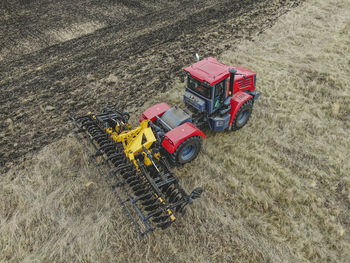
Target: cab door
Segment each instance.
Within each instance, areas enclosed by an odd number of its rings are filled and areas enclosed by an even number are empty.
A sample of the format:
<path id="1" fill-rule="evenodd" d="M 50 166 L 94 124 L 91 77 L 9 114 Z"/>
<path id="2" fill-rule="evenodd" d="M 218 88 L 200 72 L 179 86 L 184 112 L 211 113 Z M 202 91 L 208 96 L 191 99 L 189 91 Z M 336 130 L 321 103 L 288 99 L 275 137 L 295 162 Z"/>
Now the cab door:
<path id="1" fill-rule="evenodd" d="M 214 111 L 217 109 L 221 108 L 222 105 L 226 97 L 226 88 L 225 81 L 227 80 L 223 80 L 215 85 L 214 96 L 214 100 L 213 109 Z"/>

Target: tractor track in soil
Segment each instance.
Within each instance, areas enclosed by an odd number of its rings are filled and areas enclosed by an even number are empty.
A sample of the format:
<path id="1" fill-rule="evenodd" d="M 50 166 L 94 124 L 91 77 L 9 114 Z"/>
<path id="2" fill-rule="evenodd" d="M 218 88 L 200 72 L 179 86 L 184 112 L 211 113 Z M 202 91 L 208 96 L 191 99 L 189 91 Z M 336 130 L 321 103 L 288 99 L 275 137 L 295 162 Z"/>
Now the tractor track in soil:
<path id="1" fill-rule="evenodd" d="M 47 4 L 43 13 L 50 12 L 42 19 L 33 19 L 40 10 L 36 1 L 31 1 L 23 8 L 5 1 L 0 8 L 0 14 L 6 14 L 0 20 L 0 35 L 2 39 L 0 43 L 0 166 L 6 170 L 28 153 L 33 152 L 65 135 L 67 131 L 65 122 L 70 116 L 84 114 L 89 111 L 99 111 L 106 105 L 121 108 L 142 106 L 148 97 L 170 89 L 175 79 L 181 76 L 183 67 L 193 62 L 194 53 L 198 52 L 202 56 L 217 56 L 224 50 L 240 39 L 253 37 L 272 25 L 277 18 L 303 1 L 255 1 L 251 0 L 237 1 L 149 1 L 146 7 L 135 1 L 120 1 L 110 9 L 106 3 L 98 7 L 95 0 L 77 1 L 71 9 L 66 0 L 54 1 L 46 0 Z M 83 22 L 89 21 L 104 26 L 86 34 L 67 40 L 59 41 L 44 33 L 53 28 L 58 32 L 62 26 L 56 12 L 65 12 L 76 15 Z M 40 42 L 36 49 L 20 46 L 22 38 Z M 75 23 L 74 19 L 69 15 L 68 24 Z M 119 13 L 125 11 L 125 15 L 115 18 Z M 80 2 L 85 4 L 88 8 L 79 7 Z M 103 16 L 104 9 L 110 13 Z M 33 22 L 26 27 L 28 21 Z"/>

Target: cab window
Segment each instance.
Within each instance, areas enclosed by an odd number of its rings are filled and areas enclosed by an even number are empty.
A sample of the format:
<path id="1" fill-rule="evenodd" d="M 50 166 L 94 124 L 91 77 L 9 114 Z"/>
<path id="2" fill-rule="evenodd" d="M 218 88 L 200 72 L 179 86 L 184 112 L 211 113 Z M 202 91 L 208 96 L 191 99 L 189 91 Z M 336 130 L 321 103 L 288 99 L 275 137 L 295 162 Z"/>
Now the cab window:
<path id="1" fill-rule="evenodd" d="M 222 81 L 218 83 L 215 85 L 214 100 L 215 98 L 214 104 L 214 108 L 219 108 L 224 100 L 225 98 L 225 81 Z"/>
<path id="2" fill-rule="evenodd" d="M 187 87 L 191 90 L 200 95 L 208 99 L 211 99 L 211 93 L 212 87 L 201 82 L 200 81 L 189 76 L 188 78 L 188 82 Z"/>
<path id="3" fill-rule="evenodd" d="M 220 82 L 215 85 L 215 98 L 225 93 L 225 88 L 224 81 L 222 81 Z"/>

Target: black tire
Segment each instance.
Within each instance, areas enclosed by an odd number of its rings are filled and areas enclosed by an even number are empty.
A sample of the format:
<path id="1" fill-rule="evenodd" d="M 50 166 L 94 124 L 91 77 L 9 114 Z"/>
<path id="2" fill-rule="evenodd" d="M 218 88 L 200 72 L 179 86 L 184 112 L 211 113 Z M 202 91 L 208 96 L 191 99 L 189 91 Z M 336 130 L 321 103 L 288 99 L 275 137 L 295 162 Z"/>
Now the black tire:
<path id="1" fill-rule="evenodd" d="M 244 103 L 239 109 L 232 123 L 231 128 L 233 131 L 241 129 L 248 121 L 251 115 L 253 108 L 253 99 L 250 99 Z"/>
<path id="2" fill-rule="evenodd" d="M 198 136 L 192 136 L 179 145 L 173 154 L 170 154 L 171 161 L 175 164 L 184 164 L 193 161 L 197 156 L 200 151 L 202 143 L 202 137 Z"/>

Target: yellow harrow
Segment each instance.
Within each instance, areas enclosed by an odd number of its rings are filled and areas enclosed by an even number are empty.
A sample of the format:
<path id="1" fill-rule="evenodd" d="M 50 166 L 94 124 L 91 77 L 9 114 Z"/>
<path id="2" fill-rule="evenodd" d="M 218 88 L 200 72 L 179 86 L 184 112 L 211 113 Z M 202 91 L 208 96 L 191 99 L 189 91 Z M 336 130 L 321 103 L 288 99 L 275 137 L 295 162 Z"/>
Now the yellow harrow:
<path id="1" fill-rule="evenodd" d="M 186 205 L 192 203 L 193 199 L 200 197 L 203 190 L 197 187 L 189 196 L 179 184 L 178 178 L 170 171 L 169 163 L 162 153 L 157 136 L 153 130 L 152 123 L 147 120 L 141 121 L 140 126 L 133 128 L 128 122 L 129 114 L 106 108 L 102 114 L 90 114 L 72 119 L 74 125 L 73 132 L 83 144 L 107 183 L 111 186 L 124 210 L 140 235 L 142 236 L 158 227 L 164 229 L 171 225 L 176 219 L 176 213 L 183 212 Z"/>

